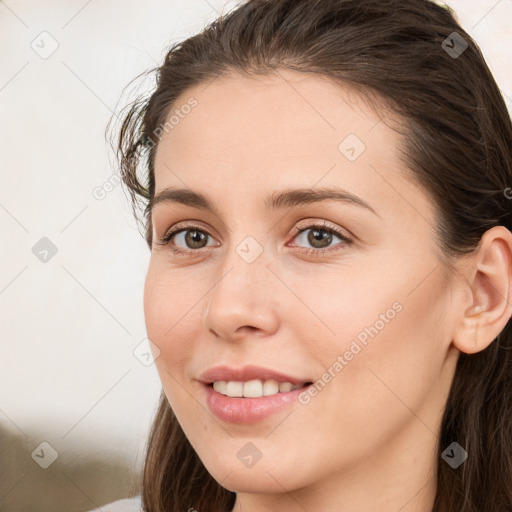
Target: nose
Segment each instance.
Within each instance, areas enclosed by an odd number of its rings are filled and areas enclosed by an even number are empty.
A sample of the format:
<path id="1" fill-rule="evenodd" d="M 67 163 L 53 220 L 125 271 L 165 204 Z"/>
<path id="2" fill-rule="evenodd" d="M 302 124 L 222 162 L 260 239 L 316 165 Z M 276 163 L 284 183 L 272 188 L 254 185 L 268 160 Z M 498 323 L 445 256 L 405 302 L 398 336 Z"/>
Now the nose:
<path id="1" fill-rule="evenodd" d="M 215 285 L 211 291 L 204 313 L 203 323 L 206 329 L 216 337 L 234 341 L 240 340 L 251 334 L 260 337 L 270 335 L 278 329 L 280 312 L 279 299 L 279 281 L 269 267 L 272 263 L 267 258 L 264 251 L 253 260 L 242 249 L 249 247 L 242 244 L 237 248 L 233 248 L 225 259 Z"/>

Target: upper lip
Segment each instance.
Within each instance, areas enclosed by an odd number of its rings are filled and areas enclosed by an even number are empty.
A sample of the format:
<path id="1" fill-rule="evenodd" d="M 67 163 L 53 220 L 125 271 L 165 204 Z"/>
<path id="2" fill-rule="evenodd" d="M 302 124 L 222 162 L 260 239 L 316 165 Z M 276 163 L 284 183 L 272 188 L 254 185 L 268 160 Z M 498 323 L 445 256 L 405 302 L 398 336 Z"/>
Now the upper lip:
<path id="1" fill-rule="evenodd" d="M 285 374 L 272 369 L 254 365 L 248 365 L 242 368 L 234 368 L 226 366 L 218 366 L 210 368 L 202 374 L 198 380 L 206 385 L 216 381 L 239 381 L 244 382 L 257 379 L 262 380 L 268 380 L 273 379 L 279 382 L 289 382 L 293 385 L 300 384 L 304 384 L 311 381 L 307 379 L 303 379 Z"/>

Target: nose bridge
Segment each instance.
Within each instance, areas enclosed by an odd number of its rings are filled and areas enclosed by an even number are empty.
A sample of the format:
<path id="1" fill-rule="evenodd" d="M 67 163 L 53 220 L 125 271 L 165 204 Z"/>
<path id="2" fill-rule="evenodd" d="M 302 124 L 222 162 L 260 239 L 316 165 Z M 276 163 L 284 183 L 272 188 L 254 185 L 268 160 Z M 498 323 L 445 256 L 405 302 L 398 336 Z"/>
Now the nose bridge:
<path id="1" fill-rule="evenodd" d="M 248 326 L 265 330 L 272 329 L 276 320 L 275 295 L 269 293 L 271 282 L 275 277 L 266 265 L 270 263 L 262 244 L 254 237 L 249 235 L 244 238 L 237 244 L 233 244 L 224 256 L 224 260 L 220 266 L 219 276 L 211 292 L 205 314 L 206 327 L 223 336 L 228 337 L 234 334 L 239 327 Z"/>
<path id="2" fill-rule="evenodd" d="M 252 236 L 246 236 L 242 241 L 237 244 L 232 245 L 224 257 L 224 261 L 221 265 L 221 270 L 219 279 L 214 290 L 214 295 L 228 295 L 228 298 L 237 296 L 245 302 L 252 303 L 258 302 L 257 297 L 262 288 L 262 284 L 266 281 L 271 273 L 267 267 L 268 262 L 263 246 Z"/>

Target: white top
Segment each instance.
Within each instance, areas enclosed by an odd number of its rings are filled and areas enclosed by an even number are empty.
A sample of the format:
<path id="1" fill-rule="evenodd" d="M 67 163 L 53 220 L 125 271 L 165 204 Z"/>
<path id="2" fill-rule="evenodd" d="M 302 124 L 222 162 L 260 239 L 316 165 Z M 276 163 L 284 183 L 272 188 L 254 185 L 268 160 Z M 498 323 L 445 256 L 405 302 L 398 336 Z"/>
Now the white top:
<path id="1" fill-rule="evenodd" d="M 107 504 L 103 506 L 90 512 L 141 512 L 142 508 L 141 495 L 137 495 L 137 496 L 130 498 L 120 500 Z"/>

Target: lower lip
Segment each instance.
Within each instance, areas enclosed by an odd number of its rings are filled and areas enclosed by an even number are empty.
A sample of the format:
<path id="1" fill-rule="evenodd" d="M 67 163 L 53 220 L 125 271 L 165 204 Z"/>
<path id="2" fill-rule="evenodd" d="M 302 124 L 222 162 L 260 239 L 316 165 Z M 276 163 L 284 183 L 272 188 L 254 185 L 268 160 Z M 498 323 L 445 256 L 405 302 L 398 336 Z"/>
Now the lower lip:
<path id="1" fill-rule="evenodd" d="M 211 385 L 203 385 L 206 391 L 206 402 L 211 412 L 219 419 L 227 423 L 244 424 L 248 424 L 263 420 L 280 411 L 292 405 L 297 399 L 300 393 L 304 392 L 308 386 L 287 392 L 280 392 L 274 395 L 255 398 L 228 397 L 214 390 Z"/>

